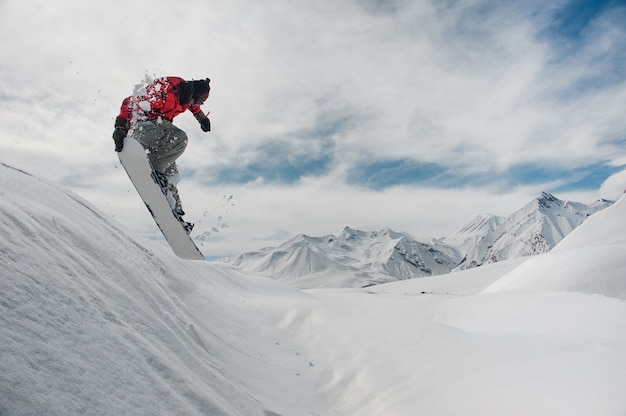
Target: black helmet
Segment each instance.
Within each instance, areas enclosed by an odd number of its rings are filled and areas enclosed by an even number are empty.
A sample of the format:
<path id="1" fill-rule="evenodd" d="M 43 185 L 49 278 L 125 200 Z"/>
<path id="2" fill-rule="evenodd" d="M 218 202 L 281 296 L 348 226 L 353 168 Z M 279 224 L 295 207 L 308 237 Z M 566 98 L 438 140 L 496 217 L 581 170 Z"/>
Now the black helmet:
<path id="1" fill-rule="evenodd" d="M 210 80 L 211 79 L 207 78 L 203 80 L 195 80 L 190 82 L 193 84 L 192 103 L 196 105 L 201 105 L 205 102 L 209 95 L 210 89 Z"/>
<path id="2" fill-rule="evenodd" d="M 201 105 L 208 98 L 210 89 L 209 82 L 211 81 L 207 78 L 204 80 L 184 81 L 179 85 L 177 94 L 179 100 L 182 105 L 190 104 Z"/>

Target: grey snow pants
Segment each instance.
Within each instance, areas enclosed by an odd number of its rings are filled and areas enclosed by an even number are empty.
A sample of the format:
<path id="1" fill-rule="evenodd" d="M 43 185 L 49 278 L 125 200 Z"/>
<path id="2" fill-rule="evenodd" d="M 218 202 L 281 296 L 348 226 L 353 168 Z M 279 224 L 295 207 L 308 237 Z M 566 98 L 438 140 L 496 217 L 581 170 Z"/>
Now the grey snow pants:
<path id="1" fill-rule="evenodd" d="M 137 123 L 132 132 L 132 137 L 142 144 L 143 147 L 149 151 L 149 158 L 155 170 L 168 176 L 172 176 L 178 173 L 175 161 L 182 155 L 187 145 L 188 139 L 186 133 L 172 124 L 171 122 L 164 120 L 152 120 Z"/>

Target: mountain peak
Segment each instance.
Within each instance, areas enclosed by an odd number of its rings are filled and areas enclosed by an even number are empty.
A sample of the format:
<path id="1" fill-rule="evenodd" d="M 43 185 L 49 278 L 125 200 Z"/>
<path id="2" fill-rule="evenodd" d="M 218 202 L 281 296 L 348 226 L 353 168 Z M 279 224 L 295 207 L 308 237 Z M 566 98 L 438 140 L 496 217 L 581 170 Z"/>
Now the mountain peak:
<path id="1" fill-rule="evenodd" d="M 590 205 L 562 200 L 549 193 L 544 191 L 522 208 L 507 217 L 487 222 L 487 217 L 479 217 L 459 232 L 445 241 L 455 247 L 464 255 L 464 259 L 458 268 L 462 269 L 474 267 L 507 259 L 534 255 L 548 252 L 559 242 L 592 214 L 612 204 L 612 202 L 595 203 Z"/>
<path id="2" fill-rule="evenodd" d="M 557 197 L 552 194 L 545 191 L 542 191 L 537 198 L 538 199 L 557 200 L 557 201 L 559 200 Z"/>
<path id="3" fill-rule="evenodd" d="M 356 230 L 346 226 L 340 231 L 328 237 L 334 237 L 341 240 L 348 241 L 358 239 L 370 239 L 388 237 L 389 239 L 396 240 L 404 237 L 405 235 L 403 233 L 397 232 L 389 228 L 385 228 L 379 231 L 364 231 Z"/>
<path id="4" fill-rule="evenodd" d="M 534 200 L 538 205 L 540 209 L 543 208 L 549 209 L 554 206 L 562 206 L 565 202 L 549 193 L 544 191 Z"/>

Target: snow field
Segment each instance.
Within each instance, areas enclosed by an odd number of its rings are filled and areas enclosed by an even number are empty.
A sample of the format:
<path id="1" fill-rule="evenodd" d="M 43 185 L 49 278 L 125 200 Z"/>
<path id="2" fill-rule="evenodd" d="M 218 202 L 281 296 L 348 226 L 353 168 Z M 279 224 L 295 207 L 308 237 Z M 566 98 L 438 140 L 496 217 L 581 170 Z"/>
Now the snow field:
<path id="1" fill-rule="evenodd" d="M 340 414 L 361 415 L 410 415 L 416 412 L 432 415 L 478 414 L 485 415 L 622 414 L 626 406 L 622 393 L 626 380 L 626 355 L 623 349 L 626 343 L 625 302 L 618 300 L 573 293 L 536 293 L 514 292 L 469 296 L 427 294 L 423 295 L 369 294 L 349 290 L 332 292 L 314 291 L 324 302 L 309 317 L 290 327 L 299 342 L 308 346 L 309 353 L 320 357 L 315 360 L 320 382 L 326 391 L 343 391 L 339 399 Z"/>

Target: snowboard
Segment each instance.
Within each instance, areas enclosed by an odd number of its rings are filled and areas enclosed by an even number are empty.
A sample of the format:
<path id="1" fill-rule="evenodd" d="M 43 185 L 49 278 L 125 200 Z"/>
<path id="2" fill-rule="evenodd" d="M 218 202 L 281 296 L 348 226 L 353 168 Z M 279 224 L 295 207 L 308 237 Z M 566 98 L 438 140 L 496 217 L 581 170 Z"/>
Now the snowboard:
<path id="1" fill-rule="evenodd" d="M 204 260 L 204 256 L 187 233 L 178 216 L 174 213 L 159 184 L 157 183 L 146 151 L 140 143 L 131 137 L 125 137 L 122 151 L 118 153 L 119 160 L 163 235 L 173 251 L 178 257 L 190 260 Z"/>

